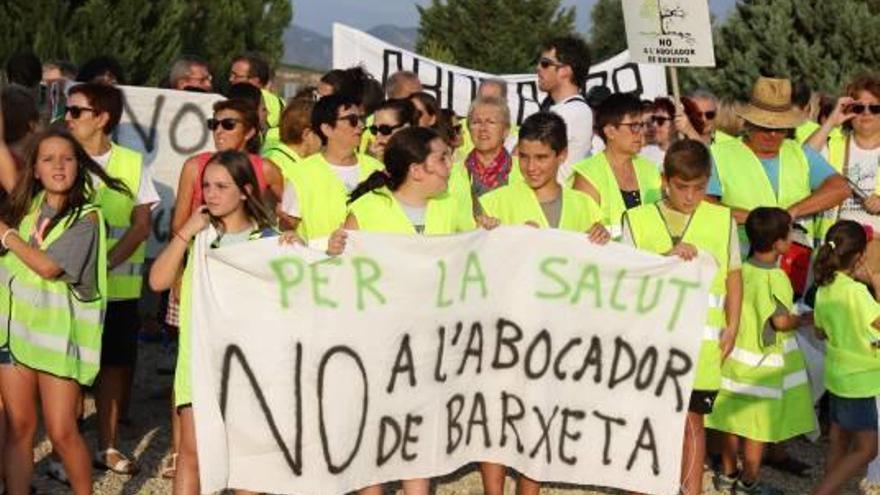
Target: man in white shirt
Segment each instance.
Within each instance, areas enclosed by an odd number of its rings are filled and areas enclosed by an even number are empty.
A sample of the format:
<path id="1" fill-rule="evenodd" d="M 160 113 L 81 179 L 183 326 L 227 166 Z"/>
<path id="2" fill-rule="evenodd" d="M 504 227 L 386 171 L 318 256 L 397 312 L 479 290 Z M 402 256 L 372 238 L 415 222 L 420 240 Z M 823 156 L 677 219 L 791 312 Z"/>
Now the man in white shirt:
<path id="1" fill-rule="evenodd" d="M 579 37 L 568 36 L 550 40 L 543 48 L 537 67 L 538 85 L 540 90 L 547 93 L 548 97 L 542 105 L 542 109 L 551 111 L 562 117 L 568 130 L 568 158 L 559 169 L 558 180 L 563 183 L 570 175 L 574 164 L 590 155 L 593 132 L 593 118 L 592 111 L 581 93 L 589 72 L 590 64 L 589 52 L 586 42 Z"/>

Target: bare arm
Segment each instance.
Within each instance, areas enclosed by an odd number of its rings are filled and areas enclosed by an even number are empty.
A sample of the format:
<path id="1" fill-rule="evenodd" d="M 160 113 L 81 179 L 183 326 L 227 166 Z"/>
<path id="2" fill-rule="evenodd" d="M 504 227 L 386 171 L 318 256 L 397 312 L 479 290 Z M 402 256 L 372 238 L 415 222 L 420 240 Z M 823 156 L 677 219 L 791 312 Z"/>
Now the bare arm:
<path id="1" fill-rule="evenodd" d="M 815 151 L 820 152 L 825 148 L 828 138 L 833 129 L 854 118 L 856 114 L 844 112 L 845 107 L 853 102 L 853 99 L 845 96 L 838 99 L 834 109 L 819 129 L 809 136 L 806 142 Z"/>
<path id="2" fill-rule="evenodd" d="M 788 210 L 793 219 L 809 216 L 826 210 L 834 207 L 840 204 L 848 197 L 852 194 L 851 188 L 843 177 L 839 174 L 835 174 L 825 179 L 817 190 L 812 193 L 811 195 L 789 207 Z"/>
<path id="3" fill-rule="evenodd" d="M 208 225 L 209 221 L 205 206 L 195 211 L 182 227 L 172 234 L 171 239 L 153 264 L 149 274 L 149 285 L 154 291 L 159 292 L 170 289 L 177 281 L 183 265 L 183 261 L 191 240 L 197 234 Z"/>
<path id="4" fill-rule="evenodd" d="M 171 233 L 177 232 L 186 222 L 190 218 L 192 205 L 193 191 L 197 179 L 198 167 L 196 158 L 190 158 L 185 162 L 181 172 L 171 225 Z"/>

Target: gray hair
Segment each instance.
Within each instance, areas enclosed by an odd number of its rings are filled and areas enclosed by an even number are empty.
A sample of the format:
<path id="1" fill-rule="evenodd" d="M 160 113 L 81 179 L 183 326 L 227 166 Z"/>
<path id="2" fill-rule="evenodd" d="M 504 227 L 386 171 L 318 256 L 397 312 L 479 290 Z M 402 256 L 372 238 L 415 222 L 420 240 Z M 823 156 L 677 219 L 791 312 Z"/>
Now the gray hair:
<path id="1" fill-rule="evenodd" d="M 711 101 L 717 103 L 718 99 L 714 93 L 709 90 L 705 88 L 699 88 L 689 94 L 690 98 L 695 99 L 701 99 Z"/>
<path id="2" fill-rule="evenodd" d="M 419 79 L 418 75 L 410 71 L 398 71 L 389 76 L 386 82 L 386 96 L 389 98 L 396 98 L 395 96 L 400 88 L 400 85 L 406 81 L 420 80 Z"/>
<path id="3" fill-rule="evenodd" d="M 468 121 L 472 121 L 473 113 L 478 106 L 490 106 L 500 110 L 502 114 L 502 121 L 509 129 L 511 122 L 511 117 L 510 110 L 506 101 L 495 97 L 479 97 L 473 101 L 468 111 Z"/>
<path id="4" fill-rule="evenodd" d="M 184 79 L 188 77 L 191 69 L 196 66 L 209 67 L 206 61 L 196 56 L 188 55 L 183 55 L 175 60 L 171 67 L 169 74 L 169 87 L 174 88 L 179 80 Z"/>
<path id="5" fill-rule="evenodd" d="M 479 87 L 478 95 L 482 89 L 487 86 L 494 86 L 498 88 L 500 92 L 502 98 L 507 98 L 508 94 L 508 87 L 507 82 L 502 79 L 498 78 L 491 78 L 482 80 Z"/>

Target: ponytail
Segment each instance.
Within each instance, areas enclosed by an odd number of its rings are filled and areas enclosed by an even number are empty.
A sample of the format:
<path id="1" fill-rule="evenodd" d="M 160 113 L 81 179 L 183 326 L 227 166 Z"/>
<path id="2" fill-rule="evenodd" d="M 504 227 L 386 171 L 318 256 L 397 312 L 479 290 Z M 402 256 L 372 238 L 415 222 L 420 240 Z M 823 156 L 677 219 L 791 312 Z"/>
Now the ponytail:
<path id="1" fill-rule="evenodd" d="M 838 222 L 831 228 L 826 236 L 826 242 L 818 249 L 813 267 L 815 281 L 820 286 L 824 286 L 833 282 L 837 271 L 852 269 L 867 246 L 867 236 L 863 227 L 855 221 L 843 220 Z"/>
<path id="2" fill-rule="evenodd" d="M 389 178 L 387 174 L 383 171 L 375 171 L 365 180 L 358 185 L 350 194 L 350 198 L 348 202 L 350 204 L 352 203 L 362 196 L 377 189 L 388 186 Z"/>

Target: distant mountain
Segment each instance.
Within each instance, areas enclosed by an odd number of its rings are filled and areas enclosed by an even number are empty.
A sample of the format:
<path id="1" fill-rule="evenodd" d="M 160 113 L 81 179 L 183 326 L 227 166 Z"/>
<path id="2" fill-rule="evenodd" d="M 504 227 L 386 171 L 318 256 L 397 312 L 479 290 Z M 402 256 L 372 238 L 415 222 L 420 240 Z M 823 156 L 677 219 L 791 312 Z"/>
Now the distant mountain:
<path id="1" fill-rule="evenodd" d="M 332 39 L 328 36 L 297 25 L 291 25 L 284 31 L 284 55 L 281 62 L 291 65 L 297 65 L 319 70 L 329 70 L 332 65 Z M 414 50 L 418 34 L 418 28 L 407 28 L 393 25 L 383 24 L 370 29 L 368 33 L 384 41 L 409 50 Z"/>
<path id="2" fill-rule="evenodd" d="M 410 51 L 414 51 L 418 35 L 418 28 L 412 27 L 407 28 L 394 25 L 379 25 L 366 32 L 382 40 Z"/>

